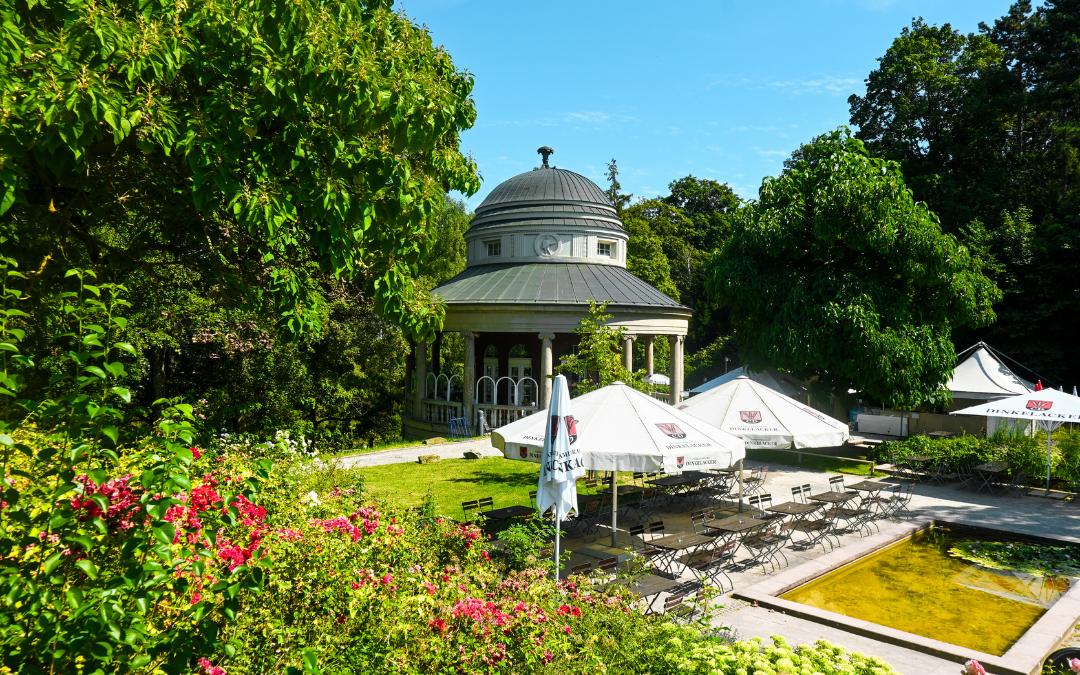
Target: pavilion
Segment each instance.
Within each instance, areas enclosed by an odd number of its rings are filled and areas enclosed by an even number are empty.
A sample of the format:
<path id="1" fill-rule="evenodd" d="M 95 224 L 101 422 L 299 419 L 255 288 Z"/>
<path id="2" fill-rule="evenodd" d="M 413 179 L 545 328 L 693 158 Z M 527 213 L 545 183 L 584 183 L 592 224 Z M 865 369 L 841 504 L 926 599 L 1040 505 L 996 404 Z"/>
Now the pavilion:
<path id="1" fill-rule="evenodd" d="M 576 348 L 577 338 L 573 331 L 588 312 L 590 301 L 607 302 L 612 326 L 625 329 L 624 364 L 632 371 L 634 341 L 643 342 L 647 374 L 653 374 L 653 344 L 658 335 L 670 341 L 670 402 L 677 403 L 683 388 L 683 349 L 691 311 L 626 270 L 628 234 L 607 196 L 594 182 L 575 172 L 550 166 L 551 147 L 539 147 L 542 165 L 500 183 L 478 207 L 466 235 L 467 269 L 432 291 L 446 306 L 445 330 L 463 334 L 464 358 L 461 380 L 455 390 L 454 378 L 428 372 L 428 345 L 416 344 L 411 427 L 429 431 L 442 431 L 453 421 L 467 420 L 473 433 L 480 428 L 481 413 L 488 428 L 503 425 L 547 406 L 555 364 Z M 432 363 L 441 363 L 440 355 L 432 353 Z"/>

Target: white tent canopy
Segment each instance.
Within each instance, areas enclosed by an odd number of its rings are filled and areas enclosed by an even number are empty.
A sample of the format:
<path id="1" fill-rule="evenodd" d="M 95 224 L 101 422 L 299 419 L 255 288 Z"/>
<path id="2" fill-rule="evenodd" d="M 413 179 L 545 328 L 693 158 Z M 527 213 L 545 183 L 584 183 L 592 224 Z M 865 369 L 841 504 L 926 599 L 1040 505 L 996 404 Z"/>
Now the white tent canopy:
<path id="1" fill-rule="evenodd" d="M 1021 394 L 1033 390 L 1033 385 L 1014 374 L 983 342 L 974 345 L 973 350 L 955 369 L 946 387 L 955 399 L 990 400 Z"/>
<path id="2" fill-rule="evenodd" d="M 827 416 L 744 375 L 689 399 L 681 405 L 680 409 L 725 431 L 743 438 L 747 448 L 795 448 L 830 447 L 842 445 L 849 436 L 847 424 Z"/>
<path id="3" fill-rule="evenodd" d="M 745 366 L 741 366 L 691 389 L 690 394 L 700 394 L 733 381 L 740 377 L 747 377 L 763 385 L 792 398 L 805 398 L 808 394 L 807 388 L 800 382 L 793 377 L 771 370 L 767 370 L 755 372 L 751 371 Z"/>
<path id="4" fill-rule="evenodd" d="M 618 382 L 573 399 L 573 407 L 577 433 L 573 444 L 580 449 L 585 468 L 593 470 L 649 472 L 663 471 L 670 473 L 693 469 L 727 468 L 745 457 L 743 440 L 622 383 Z M 503 452 L 505 457 L 539 462 L 548 420 L 548 411 L 544 410 L 494 430 L 491 436 L 492 445 Z"/>
<path id="5" fill-rule="evenodd" d="M 950 414 L 980 415 L 991 417 L 1002 417 L 1037 421 L 1047 432 L 1047 467 L 1046 486 L 1049 490 L 1051 455 L 1051 443 L 1050 432 L 1064 422 L 1080 422 L 1080 398 L 1051 388 L 1028 392 L 955 411 Z"/>

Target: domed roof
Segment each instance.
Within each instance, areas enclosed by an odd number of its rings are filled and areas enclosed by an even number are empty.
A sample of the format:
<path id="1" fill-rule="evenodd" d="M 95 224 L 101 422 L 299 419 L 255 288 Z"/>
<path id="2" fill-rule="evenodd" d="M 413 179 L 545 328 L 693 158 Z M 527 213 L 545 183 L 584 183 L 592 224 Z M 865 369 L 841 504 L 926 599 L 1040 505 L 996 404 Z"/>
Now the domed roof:
<path id="1" fill-rule="evenodd" d="M 548 156 L 553 152 L 550 148 L 544 147 L 537 151 L 544 155 L 542 166 L 515 176 L 498 185 L 476 209 L 470 232 L 502 225 L 565 225 L 623 231 L 615 210 L 603 190 L 586 177 L 574 172 L 548 166 Z"/>
<path id="2" fill-rule="evenodd" d="M 596 184 L 580 174 L 564 169 L 542 166 L 513 177 L 498 185 L 479 206 L 477 212 L 511 202 L 572 202 L 610 207 L 610 203 L 605 194 Z"/>

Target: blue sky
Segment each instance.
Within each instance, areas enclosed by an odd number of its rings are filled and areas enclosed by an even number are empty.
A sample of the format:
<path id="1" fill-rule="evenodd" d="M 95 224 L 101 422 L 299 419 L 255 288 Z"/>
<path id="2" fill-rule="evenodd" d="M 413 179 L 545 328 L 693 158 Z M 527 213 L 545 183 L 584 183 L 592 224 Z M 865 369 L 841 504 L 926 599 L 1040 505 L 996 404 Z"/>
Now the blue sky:
<path id="1" fill-rule="evenodd" d="M 728 183 L 742 197 L 755 198 L 762 178 L 779 173 L 784 160 L 802 143 L 849 121 L 847 96 L 864 92 L 863 80 L 903 27 L 918 15 L 933 24 L 949 23 L 961 32 L 975 31 L 980 20 L 990 23 L 1008 10 L 1008 0 L 723 0 L 662 3 L 551 0 L 544 2 L 457 0 L 400 0 L 397 6 L 415 21 L 428 26 L 436 43 L 444 45 L 458 67 L 474 74 L 477 123 L 462 135 L 462 148 L 476 159 L 484 181 L 479 193 L 466 200 L 473 208 L 501 181 L 540 164 L 535 148 L 547 144 L 556 149 L 552 164 L 582 173 L 604 187 L 607 161 L 617 158 L 623 190 L 636 198 L 664 195 L 670 182 L 687 174 Z"/>

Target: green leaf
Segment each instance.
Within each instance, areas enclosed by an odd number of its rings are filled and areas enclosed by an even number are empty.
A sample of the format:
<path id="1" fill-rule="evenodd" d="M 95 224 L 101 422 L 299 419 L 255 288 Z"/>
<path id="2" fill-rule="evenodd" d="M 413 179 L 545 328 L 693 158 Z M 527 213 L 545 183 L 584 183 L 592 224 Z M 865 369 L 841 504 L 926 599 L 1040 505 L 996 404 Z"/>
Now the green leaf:
<path id="1" fill-rule="evenodd" d="M 83 559 L 76 562 L 76 566 L 80 569 L 92 580 L 96 580 L 98 575 L 98 568 L 94 563 L 87 559 Z"/>
<path id="2" fill-rule="evenodd" d="M 164 545 L 170 545 L 173 543 L 175 535 L 175 528 L 171 523 L 165 522 L 155 523 L 152 529 L 153 535 L 158 542 Z"/>
<path id="3" fill-rule="evenodd" d="M 106 374 L 104 370 L 100 367 L 91 365 L 92 366 L 85 366 L 83 370 L 101 379 L 106 379 Z"/>
<path id="4" fill-rule="evenodd" d="M 318 659 L 316 650 L 312 648 L 306 648 L 302 650 L 302 656 L 305 672 L 309 673 L 313 675 L 317 675 L 321 672 L 318 666 Z"/>
<path id="5" fill-rule="evenodd" d="M 113 344 L 113 347 L 131 355 L 136 357 L 137 352 L 134 346 L 127 342 L 118 342 Z"/>
<path id="6" fill-rule="evenodd" d="M 118 444 L 119 436 L 119 429 L 115 426 L 110 425 L 101 428 L 101 433 L 111 440 L 114 445 Z"/>
<path id="7" fill-rule="evenodd" d="M 60 552 L 55 552 L 46 559 L 44 566 L 44 571 L 46 575 L 51 574 L 57 567 L 62 560 L 62 556 Z"/>

